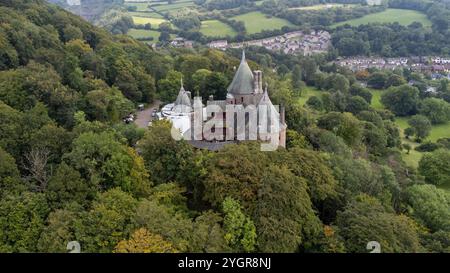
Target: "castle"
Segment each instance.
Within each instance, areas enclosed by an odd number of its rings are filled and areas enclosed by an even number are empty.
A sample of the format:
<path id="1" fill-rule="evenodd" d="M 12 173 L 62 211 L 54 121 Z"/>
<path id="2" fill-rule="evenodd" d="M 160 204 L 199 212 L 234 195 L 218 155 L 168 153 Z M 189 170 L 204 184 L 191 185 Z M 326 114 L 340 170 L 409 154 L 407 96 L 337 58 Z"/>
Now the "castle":
<path id="1" fill-rule="evenodd" d="M 240 64 L 231 83 L 227 89 L 226 100 L 216 100 L 211 96 L 208 100 L 205 108 L 200 97 L 195 97 L 192 101 L 190 92 L 185 90 L 182 84 L 176 101 L 163 107 L 160 116 L 164 119 L 170 120 L 175 128 L 180 131 L 184 139 L 197 148 L 217 150 L 229 143 L 237 143 L 242 141 L 257 140 L 264 142 L 270 142 L 277 147 L 286 147 L 286 130 L 285 113 L 283 108 L 279 109 L 273 105 L 268 94 L 267 88 L 263 89 L 262 71 L 252 71 L 247 63 L 244 50 Z M 195 124 L 200 125 L 201 129 L 196 129 Z"/>

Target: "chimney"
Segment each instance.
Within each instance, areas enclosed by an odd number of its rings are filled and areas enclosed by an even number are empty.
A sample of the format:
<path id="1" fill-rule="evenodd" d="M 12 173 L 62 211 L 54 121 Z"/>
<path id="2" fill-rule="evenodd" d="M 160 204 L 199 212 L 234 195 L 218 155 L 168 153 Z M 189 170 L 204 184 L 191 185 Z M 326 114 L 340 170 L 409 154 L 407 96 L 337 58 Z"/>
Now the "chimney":
<path id="1" fill-rule="evenodd" d="M 285 108 L 282 104 L 280 107 L 280 123 L 282 124 L 286 124 L 285 121 Z"/>
<path id="2" fill-rule="evenodd" d="M 254 74 L 254 94 L 263 93 L 262 73 L 262 71 L 258 70 L 253 72 Z"/>
<path id="3" fill-rule="evenodd" d="M 214 99 L 213 95 L 210 95 L 209 97 L 209 101 L 214 101 Z"/>

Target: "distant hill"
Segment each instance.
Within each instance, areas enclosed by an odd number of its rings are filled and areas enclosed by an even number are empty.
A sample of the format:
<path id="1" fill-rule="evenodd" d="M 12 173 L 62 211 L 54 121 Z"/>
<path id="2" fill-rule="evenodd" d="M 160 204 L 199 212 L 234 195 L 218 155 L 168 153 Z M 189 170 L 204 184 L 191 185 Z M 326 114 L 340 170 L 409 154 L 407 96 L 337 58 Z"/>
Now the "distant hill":
<path id="1" fill-rule="evenodd" d="M 75 14 L 77 14 L 89 21 L 92 22 L 97 19 L 106 11 L 110 9 L 115 6 L 119 6 L 123 5 L 124 1 L 122 0 L 47 0 L 51 3 L 56 4 L 62 7 Z"/>

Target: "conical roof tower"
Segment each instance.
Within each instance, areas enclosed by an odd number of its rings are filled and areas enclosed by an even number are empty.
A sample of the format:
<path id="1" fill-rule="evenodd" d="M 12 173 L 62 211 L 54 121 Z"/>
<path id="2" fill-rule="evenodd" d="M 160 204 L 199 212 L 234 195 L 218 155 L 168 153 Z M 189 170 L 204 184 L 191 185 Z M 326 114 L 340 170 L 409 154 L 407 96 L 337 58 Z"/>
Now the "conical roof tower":
<path id="1" fill-rule="evenodd" d="M 187 90 L 186 92 L 183 85 L 183 81 L 181 78 L 181 85 L 179 93 L 175 102 L 174 105 L 173 111 L 179 113 L 188 113 L 192 111 L 191 102 L 189 97 L 187 93 Z"/>
<path id="2" fill-rule="evenodd" d="M 246 60 L 245 53 L 245 49 L 242 54 L 242 57 L 240 65 L 234 77 L 232 82 L 227 90 L 229 94 L 238 95 L 243 95 L 252 94 L 254 90 L 253 86 L 254 82 L 254 78 L 253 73 L 248 64 Z"/>

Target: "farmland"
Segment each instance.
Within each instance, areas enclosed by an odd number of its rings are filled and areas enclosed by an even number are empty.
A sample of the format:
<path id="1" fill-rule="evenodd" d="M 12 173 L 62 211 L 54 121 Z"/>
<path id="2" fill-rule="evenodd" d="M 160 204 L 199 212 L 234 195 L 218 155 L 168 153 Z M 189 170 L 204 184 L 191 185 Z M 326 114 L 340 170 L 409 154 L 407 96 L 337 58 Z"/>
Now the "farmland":
<path id="1" fill-rule="evenodd" d="M 153 30 L 134 29 L 130 29 L 128 33 L 128 35 L 129 35 L 136 39 L 149 38 L 153 38 L 152 42 L 158 42 L 160 34 L 160 32 Z"/>
<path id="2" fill-rule="evenodd" d="M 247 34 L 252 34 L 261 32 L 264 30 L 269 30 L 280 29 L 285 26 L 295 26 L 286 20 L 280 18 L 274 17 L 270 17 L 260 12 L 251 12 L 244 14 L 240 15 L 230 18 L 235 20 L 244 22 L 247 30 Z"/>
<path id="3" fill-rule="evenodd" d="M 228 25 L 220 21 L 216 20 L 205 20 L 207 21 L 202 21 L 202 26 L 201 24 L 200 32 L 204 34 L 205 36 L 218 37 L 232 36 L 236 35 L 236 32 Z"/>
<path id="4" fill-rule="evenodd" d="M 162 23 L 167 22 L 167 20 L 159 18 L 142 17 L 136 16 L 132 16 L 133 20 L 136 25 L 144 25 L 150 23 L 152 26 L 152 28 L 156 28 Z"/>
<path id="5" fill-rule="evenodd" d="M 412 10 L 398 9 L 388 9 L 384 11 L 377 13 L 367 15 L 360 18 L 350 20 L 334 24 L 332 27 L 335 27 L 347 24 L 355 26 L 372 23 L 392 23 L 397 22 L 402 25 L 408 25 L 414 22 L 419 22 L 426 26 L 431 26 L 431 23 L 426 16 L 426 15 L 420 12 Z"/>

